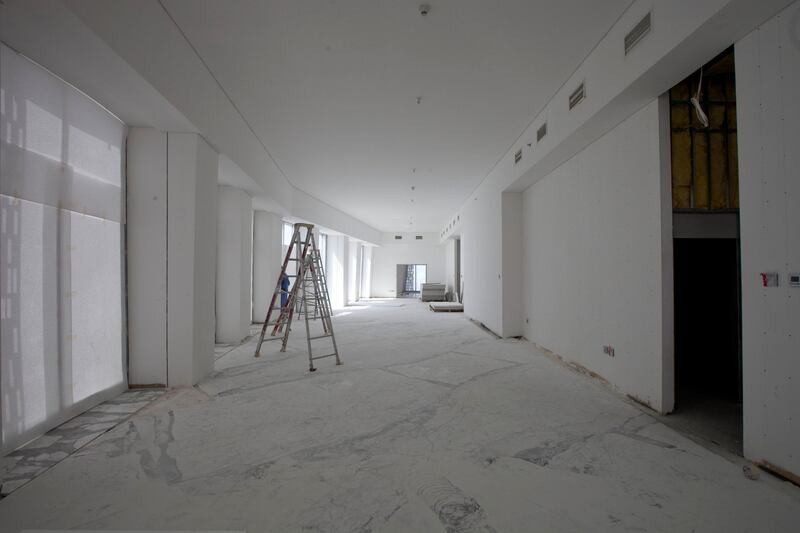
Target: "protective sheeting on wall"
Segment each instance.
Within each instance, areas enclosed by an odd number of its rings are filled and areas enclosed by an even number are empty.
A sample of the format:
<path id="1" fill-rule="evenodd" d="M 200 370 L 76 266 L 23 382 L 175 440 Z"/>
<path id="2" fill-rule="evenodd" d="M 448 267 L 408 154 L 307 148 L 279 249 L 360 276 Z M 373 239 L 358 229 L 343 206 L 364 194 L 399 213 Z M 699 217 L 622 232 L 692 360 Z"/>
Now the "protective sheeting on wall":
<path id="1" fill-rule="evenodd" d="M 89 407 L 115 395 L 126 387 L 122 328 L 123 320 L 121 245 L 123 153 L 125 126 L 86 96 L 8 48 L 0 44 L 0 279 L 0 396 L 3 452 L 9 451 Z"/>
<path id="2" fill-rule="evenodd" d="M 742 317 L 744 452 L 746 457 L 756 461 L 763 461 L 800 479 L 800 292 L 800 288 L 789 286 L 789 273 L 800 273 L 800 181 L 798 177 L 800 136 L 800 100 L 796 97 L 800 80 L 800 1 L 791 6 L 735 44 L 739 145 Z M 763 287 L 761 273 L 778 273 L 778 286 Z"/>

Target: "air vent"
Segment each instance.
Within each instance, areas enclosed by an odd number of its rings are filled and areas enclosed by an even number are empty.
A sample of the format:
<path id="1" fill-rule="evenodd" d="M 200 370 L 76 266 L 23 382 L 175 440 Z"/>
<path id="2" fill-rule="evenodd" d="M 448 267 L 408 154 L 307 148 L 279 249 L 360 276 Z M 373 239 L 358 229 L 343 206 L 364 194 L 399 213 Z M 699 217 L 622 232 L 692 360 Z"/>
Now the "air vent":
<path id="1" fill-rule="evenodd" d="M 569 97 L 569 109 L 571 110 L 583 100 L 584 100 L 586 95 L 585 90 L 585 84 L 581 83 L 576 89 Z"/>
<path id="2" fill-rule="evenodd" d="M 394 238 L 396 240 L 402 240 L 402 236 L 400 235 L 395 235 Z"/>
<path id="3" fill-rule="evenodd" d="M 542 124 L 542 125 L 537 131 L 537 142 L 541 141 L 546 135 L 547 133 L 547 124 L 546 122 Z"/>
<path id="4" fill-rule="evenodd" d="M 522 158 L 522 149 L 521 149 L 517 151 L 514 156 L 514 163 L 516 164 L 520 162 Z"/>
<path id="5" fill-rule="evenodd" d="M 414 239 L 419 240 L 423 240 L 423 236 L 422 235 L 418 235 L 414 237 L 416 238 Z"/>
<path id="6" fill-rule="evenodd" d="M 651 13 L 648 12 L 634 28 L 625 36 L 624 40 L 625 56 L 651 31 Z"/>

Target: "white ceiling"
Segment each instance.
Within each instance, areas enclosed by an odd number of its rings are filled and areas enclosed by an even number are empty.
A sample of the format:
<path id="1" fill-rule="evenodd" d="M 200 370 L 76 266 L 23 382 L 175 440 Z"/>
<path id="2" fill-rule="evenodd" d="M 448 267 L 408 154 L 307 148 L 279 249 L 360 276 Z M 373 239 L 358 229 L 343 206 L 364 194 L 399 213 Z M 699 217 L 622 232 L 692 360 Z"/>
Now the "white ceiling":
<path id="1" fill-rule="evenodd" d="M 216 0 L 162 0 L 162 3 L 294 186 L 382 231 L 438 231 L 506 151 L 628 5 L 631 0 L 431 0 L 431 14 L 422 18 L 415 0 L 363 0 L 300 2 L 293 0 L 220 1 Z"/>

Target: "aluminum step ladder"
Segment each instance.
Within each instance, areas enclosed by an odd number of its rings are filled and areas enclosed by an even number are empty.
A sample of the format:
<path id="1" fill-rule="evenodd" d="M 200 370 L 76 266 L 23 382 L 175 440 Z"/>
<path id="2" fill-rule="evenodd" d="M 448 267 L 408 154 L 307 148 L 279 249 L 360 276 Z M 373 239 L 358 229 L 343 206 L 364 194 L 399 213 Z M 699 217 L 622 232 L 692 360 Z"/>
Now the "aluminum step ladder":
<path id="1" fill-rule="evenodd" d="M 332 322 L 332 312 L 329 294 L 321 257 L 313 232 L 313 224 L 295 223 L 292 237 L 270 303 L 254 356 L 259 358 L 262 342 L 282 339 L 281 352 L 285 352 L 295 315 L 304 315 L 309 362 L 309 371 L 315 371 L 314 360 L 335 356 L 337 366 L 342 364 L 336 342 Z M 314 355 L 326 338 L 330 340 L 330 348 L 322 355 Z M 312 332 L 312 322 L 321 324 L 321 332 Z M 282 286 L 285 277 L 289 279 L 291 286 L 284 290 Z M 265 339 L 268 327 L 273 327 L 269 338 Z M 273 311 L 279 311 L 277 318 L 272 322 Z M 286 296 L 285 303 L 281 304 L 281 296 Z M 289 273 L 292 266 L 294 274 Z"/>

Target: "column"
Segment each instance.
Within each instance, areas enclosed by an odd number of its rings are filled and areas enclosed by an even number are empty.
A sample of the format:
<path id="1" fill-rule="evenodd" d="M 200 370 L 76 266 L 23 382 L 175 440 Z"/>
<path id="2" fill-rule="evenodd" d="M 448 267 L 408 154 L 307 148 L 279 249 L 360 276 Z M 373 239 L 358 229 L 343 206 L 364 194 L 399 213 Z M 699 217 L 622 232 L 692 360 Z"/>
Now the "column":
<path id="1" fill-rule="evenodd" d="M 216 256 L 218 154 L 197 134 L 165 133 L 145 128 L 131 128 L 128 141 L 128 157 L 127 250 L 130 384 L 137 385 L 191 386 L 206 376 L 213 367 L 215 319 L 214 315 Z"/>
<path id="2" fill-rule="evenodd" d="M 218 189 L 216 304 L 216 341 L 220 343 L 232 343 L 241 341 L 248 335 L 251 318 L 250 280 L 252 260 L 251 254 L 252 244 L 252 199 L 244 190 L 222 184 Z"/>

